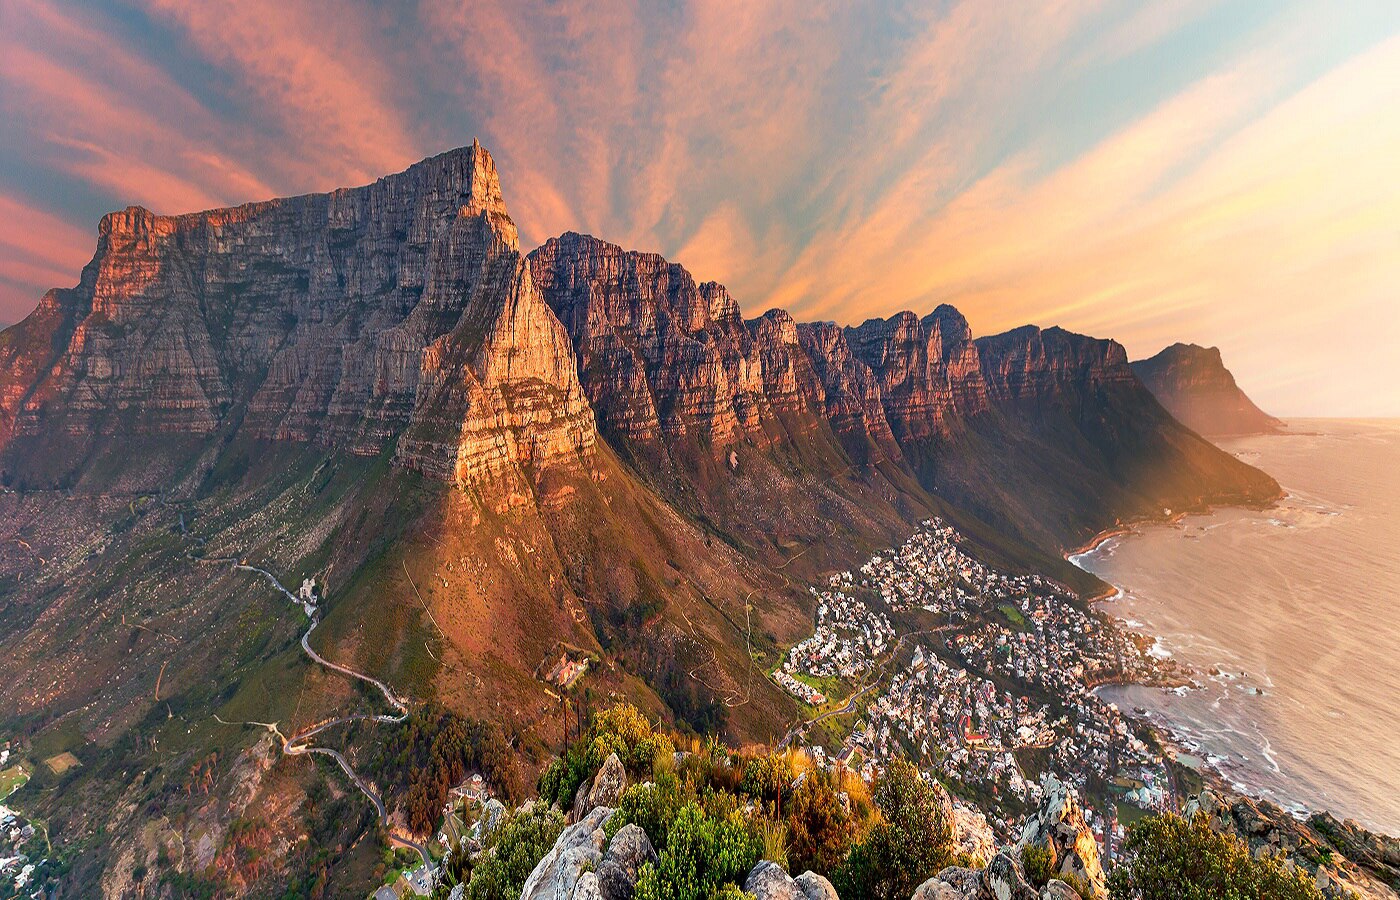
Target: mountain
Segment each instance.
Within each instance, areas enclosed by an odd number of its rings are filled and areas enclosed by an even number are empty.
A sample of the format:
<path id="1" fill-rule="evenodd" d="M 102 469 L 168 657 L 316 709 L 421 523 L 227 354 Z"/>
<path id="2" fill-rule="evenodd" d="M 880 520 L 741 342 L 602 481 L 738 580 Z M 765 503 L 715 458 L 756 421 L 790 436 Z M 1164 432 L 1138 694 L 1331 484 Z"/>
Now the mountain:
<path id="1" fill-rule="evenodd" d="M 1151 396 L 1116 343 L 1033 326 L 978 340 L 952 306 L 859 324 L 800 323 L 779 309 L 748 319 L 728 290 L 660 257 L 569 232 L 524 255 L 490 154 L 474 142 L 362 187 L 169 217 L 133 207 L 102 218 L 95 253 L 75 287 L 47 292 L 29 317 L 0 333 L 0 649 L 14 674 L 0 686 L 1 728 L 33 745 L 35 758 L 80 760 L 40 809 L 54 835 L 94 840 L 80 877 L 106 877 L 128 845 L 91 836 L 139 833 L 148 809 L 164 809 L 179 842 L 215 853 L 250 838 L 249 809 L 279 841 L 298 831 L 306 775 L 286 775 L 255 723 L 276 723 L 282 733 L 334 721 L 372 701 L 306 658 L 303 646 L 389 684 L 416 706 L 433 701 L 503 732 L 519 758 L 537 764 L 560 740 L 561 699 L 545 675 L 563 659 L 589 662 L 581 698 L 626 697 L 652 716 L 737 742 L 775 739 L 798 716 L 798 705 L 764 673 L 813 627 L 812 584 L 898 542 L 933 514 L 951 520 L 990 565 L 1049 574 L 1084 592 L 1102 587 L 1062 554 L 1119 521 L 1225 502 L 1268 503 L 1278 485 L 1183 427 Z M 318 585 L 315 632 L 266 578 Z M 204 766 L 239 784 L 235 801 L 200 792 L 190 773 Z M 374 753 L 375 736 L 353 728 L 343 739 L 350 758 Z"/>
<path id="2" fill-rule="evenodd" d="M 1205 435 L 1229 435 L 1279 432 L 1284 426 L 1282 422 L 1260 410 L 1238 386 L 1231 372 L 1224 366 L 1220 350 L 1214 347 L 1206 348 L 1194 344 L 1174 343 L 1148 359 L 1132 362 L 1132 368 L 1158 399 L 1175 417 L 1194 430 Z"/>

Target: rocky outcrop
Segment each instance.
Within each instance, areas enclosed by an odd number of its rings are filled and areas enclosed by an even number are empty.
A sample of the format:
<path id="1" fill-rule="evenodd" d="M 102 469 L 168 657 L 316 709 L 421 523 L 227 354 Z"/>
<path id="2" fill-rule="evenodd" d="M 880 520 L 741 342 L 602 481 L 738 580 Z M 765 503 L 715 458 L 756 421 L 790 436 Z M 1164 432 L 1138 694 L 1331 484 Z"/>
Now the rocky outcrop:
<path id="1" fill-rule="evenodd" d="M 427 160 L 364 187 L 177 216 L 163 216 L 135 207 L 103 217 L 96 254 L 75 289 L 49 292 L 34 313 L 0 339 L 0 455 L 6 470 L 36 486 L 102 469 L 101 459 L 139 449 L 147 456 L 148 479 L 164 482 L 213 434 L 324 445 L 357 454 L 377 454 L 397 440 L 398 464 L 464 484 L 509 477 L 526 489 L 539 468 L 588 456 L 595 436 L 592 415 L 579 385 L 567 336 L 533 286 L 490 154 L 475 144 Z"/>
<path id="2" fill-rule="evenodd" d="M 647 834 L 636 824 L 630 823 L 617 831 L 609 844 L 605 855 L 597 870 L 597 875 L 603 900 L 632 900 L 639 875 L 643 865 L 657 861 L 657 854 Z"/>
<path id="3" fill-rule="evenodd" d="M 1202 347 L 1194 344 L 1176 343 L 1167 347 L 1151 358 L 1132 362 L 1132 368 L 1161 404 L 1186 426 L 1203 435 L 1215 436 L 1279 432 L 1283 423 L 1259 409 L 1238 386 L 1232 373 L 1224 366 L 1220 350 L 1215 347 Z"/>
<path id="4" fill-rule="evenodd" d="M 1015 851 L 1019 852 L 1030 845 L 1049 849 L 1052 873 L 1072 876 L 1086 883 L 1097 898 L 1107 897 L 1106 879 L 1100 860 L 1097 841 L 1084 818 L 1077 791 L 1047 772 L 1041 779 L 1042 799 L 1035 813 L 1027 817 Z"/>
<path id="5" fill-rule="evenodd" d="M 784 868 L 775 862 L 763 859 L 749 873 L 743 885 L 744 891 L 753 895 L 758 900 L 806 900 L 806 895 Z"/>
<path id="6" fill-rule="evenodd" d="M 946 303 L 921 319 L 911 312 L 902 312 L 884 320 L 874 319 L 844 330 L 853 354 L 870 368 L 878 381 L 884 411 L 897 440 L 902 444 L 951 434 L 965 421 L 988 410 L 988 394 L 979 363 L 979 355 L 966 319 Z"/>
<path id="7" fill-rule="evenodd" d="M 577 790 L 570 814 L 570 821 L 580 821 L 594 809 L 601 806 L 616 807 L 628 783 L 625 768 L 616 753 L 610 753 L 592 780 L 584 782 Z"/>
<path id="8" fill-rule="evenodd" d="M 1240 838 L 1255 856 L 1273 856 L 1291 868 L 1299 868 L 1311 875 L 1325 896 L 1339 898 L 1354 897 L 1360 900 L 1396 900 L 1400 895 L 1400 840 L 1370 834 L 1353 823 L 1342 824 L 1328 814 L 1315 815 L 1303 823 L 1273 803 L 1207 789 L 1187 801 L 1182 813 L 1188 818 L 1202 816 L 1213 830 Z"/>
<path id="9" fill-rule="evenodd" d="M 602 859 L 606 838 L 603 828 L 615 810 L 605 807 L 598 807 L 581 820 L 565 828 L 551 849 L 538 863 L 527 878 L 522 889 L 521 900 L 596 900 L 601 896 L 599 880 L 595 872 Z"/>

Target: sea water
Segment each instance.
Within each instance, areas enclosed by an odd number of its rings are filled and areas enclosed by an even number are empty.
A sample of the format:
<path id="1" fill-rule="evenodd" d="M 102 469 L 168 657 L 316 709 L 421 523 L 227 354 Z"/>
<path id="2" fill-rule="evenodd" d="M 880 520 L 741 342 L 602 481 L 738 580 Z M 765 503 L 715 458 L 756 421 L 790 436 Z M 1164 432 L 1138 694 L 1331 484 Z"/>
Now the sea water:
<path id="1" fill-rule="evenodd" d="M 1197 755 L 1208 760 L 1242 792 L 1269 799 L 1296 812 L 1326 809 L 1392 835 L 1400 834 L 1400 421 L 1294 420 L 1285 434 L 1222 440 L 1223 449 L 1275 476 L 1289 496 L 1265 512 L 1227 509 L 1111 539 L 1073 561 L 1121 590 L 1100 608 L 1159 638 L 1156 649 L 1198 669 L 1201 689 L 1172 691 L 1143 687 L 1109 688 L 1103 694 L 1124 709 L 1142 708 Z"/>

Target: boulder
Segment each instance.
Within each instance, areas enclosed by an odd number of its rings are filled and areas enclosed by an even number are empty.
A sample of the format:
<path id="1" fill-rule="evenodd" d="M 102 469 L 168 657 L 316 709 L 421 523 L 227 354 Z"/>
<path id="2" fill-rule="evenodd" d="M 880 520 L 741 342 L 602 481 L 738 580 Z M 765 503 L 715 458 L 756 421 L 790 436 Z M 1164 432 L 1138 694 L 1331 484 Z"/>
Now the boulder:
<path id="1" fill-rule="evenodd" d="M 572 900 L 603 900 L 601 892 L 599 876 L 594 872 L 584 872 L 577 880 L 572 896 Z"/>
<path id="2" fill-rule="evenodd" d="M 806 900 L 839 900 L 838 894 L 830 881 L 826 878 L 808 869 L 794 880 Z"/>
<path id="3" fill-rule="evenodd" d="M 983 873 L 982 880 L 985 892 L 994 900 L 1039 900 L 1039 894 L 1027 881 L 1018 861 L 1007 852 L 1003 851 L 995 856 Z"/>
<path id="4" fill-rule="evenodd" d="M 1041 891 L 1041 900 L 1080 900 L 1080 896 L 1067 882 L 1051 879 Z"/>
<path id="5" fill-rule="evenodd" d="M 565 828 L 550 851 L 542 858 L 526 880 L 521 895 L 521 900 L 573 900 L 580 879 L 589 867 L 596 868 L 602 859 L 602 851 L 606 841 L 603 827 L 613 813 L 613 808 L 597 807 L 589 812 L 583 819 Z"/>
<path id="6" fill-rule="evenodd" d="M 627 785 L 627 778 L 625 768 L 616 754 L 612 753 L 608 756 L 591 782 L 586 782 L 579 787 L 569 817 L 571 821 L 578 822 L 593 809 L 599 807 L 616 808 Z"/>
<path id="7" fill-rule="evenodd" d="M 959 854 L 981 866 L 987 865 L 995 854 L 997 842 L 995 834 L 984 814 L 977 810 L 958 805 L 953 807 L 953 827 L 954 849 Z"/>
<path id="8" fill-rule="evenodd" d="M 965 894 L 936 876 L 922 883 L 915 891 L 911 900 L 969 900 L 976 897 L 976 894 Z"/>
<path id="9" fill-rule="evenodd" d="M 956 896 L 968 898 L 980 898 L 983 884 L 982 871 L 953 865 L 942 870 L 935 878 L 939 882 L 946 884 L 956 892 Z"/>
<path id="10" fill-rule="evenodd" d="M 603 900 L 632 900 L 640 870 L 645 863 L 657 861 L 657 854 L 645 831 L 635 824 L 627 824 L 615 834 L 597 871 L 598 878 Z"/>
<path id="11" fill-rule="evenodd" d="M 751 870 L 744 883 L 744 890 L 754 895 L 757 900 L 806 900 L 805 895 L 791 876 L 779 865 L 773 861 L 762 860 Z"/>

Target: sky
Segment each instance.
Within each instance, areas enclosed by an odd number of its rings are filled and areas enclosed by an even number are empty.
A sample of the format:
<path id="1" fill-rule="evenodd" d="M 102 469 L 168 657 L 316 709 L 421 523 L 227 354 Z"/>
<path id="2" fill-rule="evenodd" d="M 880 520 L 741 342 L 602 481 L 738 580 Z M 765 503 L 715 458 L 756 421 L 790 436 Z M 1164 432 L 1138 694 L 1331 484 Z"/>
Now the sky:
<path id="1" fill-rule="evenodd" d="M 780 305 L 799 318 L 851 323 L 952 302 L 982 335 L 1033 322 L 1120 340 L 1137 359 L 1178 340 L 1219 346 L 1239 382 L 1265 409 L 1278 415 L 1400 416 L 1400 3 L 1395 0 L 1122 3 L 1097 0 L 835 3 L 812 0 L 589 2 L 578 0 L 474 0 L 470 3 L 136 0 L 120 3 L 7 0 L 0 4 L 0 323 L 22 319 L 48 287 L 72 286 L 93 252 L 100 215 L 135 203 L 168 214 L 364 183 L 477 137 L 496 157 L 508 206 L 527 248 L 572 229 L 683 262 L 699 279 L 725 282 L 749 316 Z"/>

